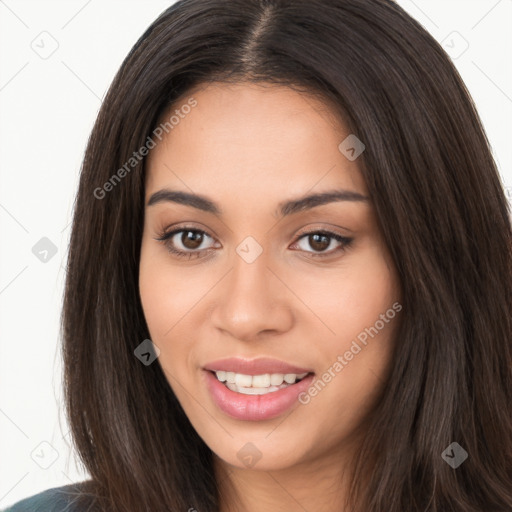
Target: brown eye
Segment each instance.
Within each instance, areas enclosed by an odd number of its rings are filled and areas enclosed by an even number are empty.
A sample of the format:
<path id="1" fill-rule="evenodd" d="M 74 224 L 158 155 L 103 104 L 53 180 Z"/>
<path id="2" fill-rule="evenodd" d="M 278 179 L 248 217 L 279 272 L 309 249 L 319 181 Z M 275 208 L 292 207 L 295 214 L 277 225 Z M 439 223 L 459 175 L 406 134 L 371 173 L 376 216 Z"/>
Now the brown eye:
<path id="1" fill-rule="evenodd" d="M 323 234 L 313 234 L 308 236 L 308 242 L 311 248 L 312 248 L 316 251 L 325 251 L 329 247 L 330 243 L 330 236 Z"/>
<path id="2" fill-rule="evenodd" d="M 181 242 L 185 248 L 193 250 L 198 248 L 201 244 L 203 240 L 203 233 L 196 231 L 183 231 L 183 234 L 181 236 Z"/>
<path id="3" fill-rule="evenodd" d="M 190 228 L 181 228 L 163 234 L 155 240 L 162 242 L 170 253 L 179 257 L 190 258 L 202 257 L 203 253 L 211 251 L 213 248 L 214 242 L 213 238 L 204 231 Z M 209 239 L 210 244 L 206 243 Z"/>
<path id="4" fill-rule="evenodd" d="M 349 247 L 353 240 L 353 239 L 342 236 L 336 233 L 319 231 L 305 233 L 293 244 L 301 250 L 308 253 L 314 257 L 330 256 L 336 253 L 342 252 Z"/>

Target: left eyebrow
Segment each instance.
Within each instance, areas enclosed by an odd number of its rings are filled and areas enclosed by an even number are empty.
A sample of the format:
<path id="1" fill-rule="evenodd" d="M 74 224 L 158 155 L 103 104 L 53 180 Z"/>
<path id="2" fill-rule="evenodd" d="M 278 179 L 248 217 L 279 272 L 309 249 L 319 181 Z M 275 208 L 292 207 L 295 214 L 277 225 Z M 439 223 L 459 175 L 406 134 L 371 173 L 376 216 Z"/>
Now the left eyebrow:
<path id="1" fill-rule="evenodd" d="M 321 193 L 313 194 L 282 202 L 278 204 L 277 216 L 283 217 L 291 215 L 300 211 L 304 211 L 319 206 L 334 202 L 344 201 L 357 202 L 368 202 L 370 198 L 354 191 L 344 190 L 332 190 Z M 167 189 L 161 189 L 151 195 L 147 203 L 147 207 L 162 202 L 173 202 L 196 208 L 217 215 L 222 215 L 222 209 L 212 200 L 204 196 L 192 193 Z"/>
<path id="2" fill-rule="evenodd" d="M 313 208 L 322 205 L 334 202 L 344 201 L 359 202 L 368 202 L 370 198 L 354 191 L 344 190 L 334 190 L 310 195 L 280 203 L 278 206 L 277 214 L 282 217 Z"/>

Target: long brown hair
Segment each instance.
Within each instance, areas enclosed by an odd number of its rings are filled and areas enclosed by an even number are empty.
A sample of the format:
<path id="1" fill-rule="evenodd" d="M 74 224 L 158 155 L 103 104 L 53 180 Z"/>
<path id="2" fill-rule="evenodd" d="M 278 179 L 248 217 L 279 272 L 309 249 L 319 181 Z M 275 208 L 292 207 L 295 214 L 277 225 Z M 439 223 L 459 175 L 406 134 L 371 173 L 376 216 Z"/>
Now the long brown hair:
<path id="1" fill-rule="evenodd" d="M 196 509 L 201 512 L 218 511 L 219 495 L 210 450 L 190 424 L 158 364 L 144 366 L 134 355 L 134 350 L 149 334 L 138 295 L 138 269 L 144 210 L 144 158 L 126 165 L 152 134 L 163 112 L 195 86 L 209 82 L 262 82 L 280 84 L 317 94 L 336 109 L 348 128 L 364 142 L 366 149 L 358 160 L 382 231 L 399 274 L 403 296 L 403 313 L 390 375 L 381 401 L 369 419 L 370 426 L 355 467 L 351 497 L 352 509 L 367 512 L 470 512 L 512 510 L 512 232 L 507 201 L 479 116 L 460 76 L 438 43 L 392 0 L 181 0 L 170 7 L 148 28 L 125 59 L 104 100 L 85 152 L 72 227 L 62 319 L 65 399 L 74 445 L 91 478 L 87 490 L 99 510 L 148 512 Z M 441 455 L 455 441 L 468 453 L 468 458 L 454 470 Z"/>

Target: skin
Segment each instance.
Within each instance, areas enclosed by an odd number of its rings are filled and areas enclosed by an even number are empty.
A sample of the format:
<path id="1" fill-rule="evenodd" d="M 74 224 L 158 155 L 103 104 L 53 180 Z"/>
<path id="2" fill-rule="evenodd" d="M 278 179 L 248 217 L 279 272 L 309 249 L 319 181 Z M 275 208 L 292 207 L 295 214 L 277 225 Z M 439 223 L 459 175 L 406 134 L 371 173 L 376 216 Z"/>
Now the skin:
<path id="1" fill-rule="evenodd" d="M 174 202 L 162 202 L 146 207 L 140 266 L 140 295 L 152 341 L 160 348 L 159 364 L 194 428 L 214 453 L 216 474 L 222 491 L 221 511 L 343 510 L 351 458 L 364 434 L 363 423 L 378 399 L 388 375 L 399 314 L 387 323 L 307 405 L 297 403 L 280 417 L 263 421 L 241 421 L 228 416 L 218 409 L 205 386 L 203 366 L 216 359 L 234 356 L 246 358 L 271 357 L 313 370 L 318 377 L 331 367 L 365 328 L 371 327 L 400 297 L 399 279 L 379 230 L 371 201 L 336 201 L 281 218 L 275 213 L 280 202 L 313 193 L 342 188 L 369 196 L 356 161 L 349 161 L 337 147 L 350 133 L 321 100 L 283 86 L 215 83 L 195 89 L 172 108 L 178 108 L 192 95 L 198 103 L 149 153 L 146 170 L 146 202 L 155 191 L 166 188 L 204 195 L 219 204 L 223 214 L 217 215 Z M 207 232 L 200 245 L 202 256 L 190 259 L 174 257 L 156 237 L 183 225 Z M 250 235 L 262 246 L 263 253 L 250 265 L 236 253 L 237 246 Z M 331 231 L 354 239 L 344 251 L 333 237 L 321 247 L 302 232 Z M 236 453 L 249 441 L 263 454 L 253 468 L 246 467 Z M 183 240 L 181 232 L 172 239 L 178 249 L 193 252 L 198 245 Z"/>

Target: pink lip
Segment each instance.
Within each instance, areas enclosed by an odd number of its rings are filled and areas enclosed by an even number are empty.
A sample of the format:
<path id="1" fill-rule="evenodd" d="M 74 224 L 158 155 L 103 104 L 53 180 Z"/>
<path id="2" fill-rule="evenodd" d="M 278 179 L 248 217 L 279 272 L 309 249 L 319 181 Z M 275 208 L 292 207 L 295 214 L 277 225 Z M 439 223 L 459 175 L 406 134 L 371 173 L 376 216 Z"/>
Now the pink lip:
<path id="1" fill-rule="evenodd" d="M 283 361 L 269 358 L 262 358 L 249 360 L 238 358 L 227 358 L 211 362 L 204 366 L 204 370 L 215 371 L 228 371 L 248 375 L 259 375 L 276 373 L 287 374 L 293 374 L 312 373 L 312 369 L 303 368 L 291 365 Z"/>
<path id="2" fill-rule="evenodd" d="M 232 391 L 226 387 L 224 383 L 220 382 L 212 371 L 207 370 L 203 372 L 206 380 L 206 385 L 214 401 L 221 410 L 226 414 L 236 419 L 250 421 L 258 421 L 270 419 L 280 416 L 294 404 L 298 402 L 299 395 L 307 390 L 311 384 L 314 378 L 314 374 L 308 375 L 300 381 L 294 384 L 282 389 L 262 395 L 246 395 Z"/>

